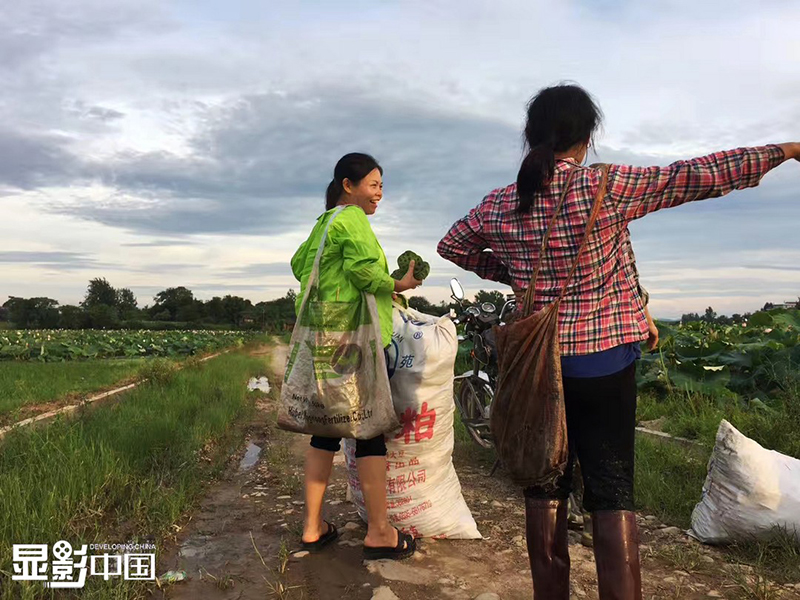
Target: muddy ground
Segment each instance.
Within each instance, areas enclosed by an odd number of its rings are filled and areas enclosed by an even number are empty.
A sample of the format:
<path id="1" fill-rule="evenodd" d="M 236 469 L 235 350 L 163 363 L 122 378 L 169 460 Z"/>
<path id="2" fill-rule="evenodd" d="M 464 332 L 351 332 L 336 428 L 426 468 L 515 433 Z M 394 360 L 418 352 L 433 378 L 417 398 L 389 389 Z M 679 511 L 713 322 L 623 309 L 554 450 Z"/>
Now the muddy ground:
<path id="1" fill-rule="evenodd" d="M 275 391 L 256 400 L 257 411 L 239 455 L 232 459 L 226 475 L 210 488 L 199 509 L 187 518 L 170 546 L 161 550 L 158 572 L 186 570 L 188 579 L 155 591 L 155 598 L 198 600 L 298 599 L 401 600 L 444 599 L 519 600 L 533 597 L 524 538 L 524 515 L 521 494 L 500 472 L 489 478 L 487 467 L 456 456 L 456 467 L 466 500 L 485 539 L 475 541 L 419 540 L 416 556 L 400 563 L 385 561 L 366 563 L 362 560 L 362 540 L 366 531 L 352 505 L 347 501 L 344 456 L 338 453 L 326 506 L 326 518 L 337 524 L 343 536 L 320 554 L 298 553 L 302 518 L 302 457 L 309 440 L 304 436 L 284 432 L 274 428 Z M 682 532 L 647 515 L 640 515 L 644 597 L 648 599 L 753 598 L 764 599 L 800 599 L 800 585 L 777 585 L 761 579 L 750 567 L 731 563 L 721 551 L 695 543 Z M 571 531 L 572 598 L 597 599 L 593 551 L 580 543 L 580 533 Z M 285 345 L 261 350 L 271 365 L 285 365 Z M 274 370 L 268 373 L 271 383 L 281 380 Z"/>

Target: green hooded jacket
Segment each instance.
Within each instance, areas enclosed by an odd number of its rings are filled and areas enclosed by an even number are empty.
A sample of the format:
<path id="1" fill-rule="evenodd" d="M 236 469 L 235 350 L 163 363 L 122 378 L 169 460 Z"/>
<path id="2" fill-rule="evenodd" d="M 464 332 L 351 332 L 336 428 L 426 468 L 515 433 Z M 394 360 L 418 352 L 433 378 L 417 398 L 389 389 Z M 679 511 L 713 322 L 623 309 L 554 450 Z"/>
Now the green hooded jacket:
<path id="1" fill-rule="evenodd" d="M 360 207 L 352 205 L 342 210 L 331 224 L 320 264 L 320 301 L 358 302 L 362 292 L 374 294 L 378 309 L 383 346 L 390 345 L 392 333 L 392 297 L 395 281 L 389 274 L 387 259 L 368 221 L 366 214 Z M 321 214 L 309 237 L 298 249 L 291 260 L 292 271 L 301 284 L 295 307 L 298 314 L 324 230 L 336 208 Z"/>

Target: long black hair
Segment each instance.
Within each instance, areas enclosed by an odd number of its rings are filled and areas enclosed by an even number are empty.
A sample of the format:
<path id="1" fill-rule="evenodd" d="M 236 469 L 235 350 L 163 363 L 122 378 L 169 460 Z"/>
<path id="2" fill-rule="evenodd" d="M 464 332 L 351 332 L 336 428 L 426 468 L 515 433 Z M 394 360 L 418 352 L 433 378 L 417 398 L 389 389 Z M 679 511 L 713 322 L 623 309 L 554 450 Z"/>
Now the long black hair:
<path id="1" fill-rule="evenodd" d="M 344 179 L 348 179 L 352 184 L 356 185 L 365 177 L 375 169 L 378 169 L 381 174 L 383 174 L 383 169 L 371 155 L 360 153 L 350 153 L 343 156 L 337 163 L 334 170 L 334 176 L 326 191 L 326 211 L 335 207 L 338 203 L 344 191 L 343 183 Z"/>
<path id="2" fill-rule="evenodd" d="M 542 89 L 529 103 L 527 111 L 527 121 L 524 133 L 528 152 L 522 163 L 517 178 L 517 189 L 520 200 L 518 212 L 526 212 L 530 210 L 535 194 L 544 190 L 551 181 L 555 171 L 555 153 L 565 151 L 582 142 L 588 141 L 593 145 L 593 137 L 603 118 L 600 108 L 586 91 L 577 85 L 562 84 Z"/>

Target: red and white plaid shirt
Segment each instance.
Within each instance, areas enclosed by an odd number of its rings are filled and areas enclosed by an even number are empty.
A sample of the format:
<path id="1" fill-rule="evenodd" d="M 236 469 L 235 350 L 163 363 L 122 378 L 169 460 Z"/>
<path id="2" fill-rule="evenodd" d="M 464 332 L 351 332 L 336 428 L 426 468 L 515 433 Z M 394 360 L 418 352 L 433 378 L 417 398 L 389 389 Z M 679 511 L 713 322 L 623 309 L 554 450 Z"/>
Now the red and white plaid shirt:
<path id="1" fill-rule="evenodd" d="M 581 355 L 606 350 L 624 343 L 637 342 L 647 338 L 648 327 L 638 287 L 638 279 L 628 226 L 629 222 L 652 212 L 758 185 L 761 177 L 785 160 L 783 151 L 777 145 L 720 152 L 692 160 L 678 161 L 667 167 L 640 167 L 611 165 L 606 194 L 593 232 L 560 308 L 559 321 L 561 352 L 565 355 Z M 465 217 L 454 224 L 439 244 L 437 251 L 444 258 L 484 278 L 523 289 L 528 288 L 537 260 L 542 238 L 551 219 L 570 170 L 578 168 L 550 237 L 535 290 L 535 311 L 556 299 L 575 259 L 601 178 L 600 170 L 578 166 L 573 160 L 558 160 L 550 188 L 537 195 L 531 211 L 523 214 L 516 211 L 519 202 L 516 183 L 493 191 Z"/>

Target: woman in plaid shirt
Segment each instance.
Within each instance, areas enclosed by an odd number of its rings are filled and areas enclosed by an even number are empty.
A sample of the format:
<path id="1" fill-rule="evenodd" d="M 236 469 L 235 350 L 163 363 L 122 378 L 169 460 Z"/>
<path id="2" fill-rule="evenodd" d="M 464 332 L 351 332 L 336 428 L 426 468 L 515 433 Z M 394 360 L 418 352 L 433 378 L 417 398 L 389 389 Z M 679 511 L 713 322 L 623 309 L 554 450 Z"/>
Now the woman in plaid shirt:
<path id="1" fill-rule="evenodd" d="M 535 596 L 549 600 L 569 598 L 569 558 L 567 542 L 567 498 L 571 488 L 574 459 L 579 459 L 584 480 L 584 506 L 592 515 L 600 599 L 641 599 L 638 536 L 633 501 L 633 474 L 636 395 L 635 360 L 640 357 L 639 343 L 652 334 L 640 292 L 628 223 L 655 211 L 757 185 L 767 172 L 791 157 L 800 160 L 800 144 L 783 144 L 724 151 L 662 167 L 610 166 L 606 191 L 600 214 L 559 312 L 560 343 L 570 456 L 568 468 L 555 493 L 533 488 L 525 488 L 527 541 Z M 530 150 L 522 163 L 516 183 L 492 191 L 464 218 L 455 223 L 438 245 L 439 255 L 487 279 L 510 285 L 518 294 L 526 290 L 538 259 L 538 250 L 570 172 L 576 170 L 548 243 L 535 289 L 535 311 L 556 299 L 575 259 L 601 178 L 601 170 L 582 166 L 602 116 L 598 107 L 583 89 L 570 84 L 543 89 L 529 104 L 525 135 Z"/>

